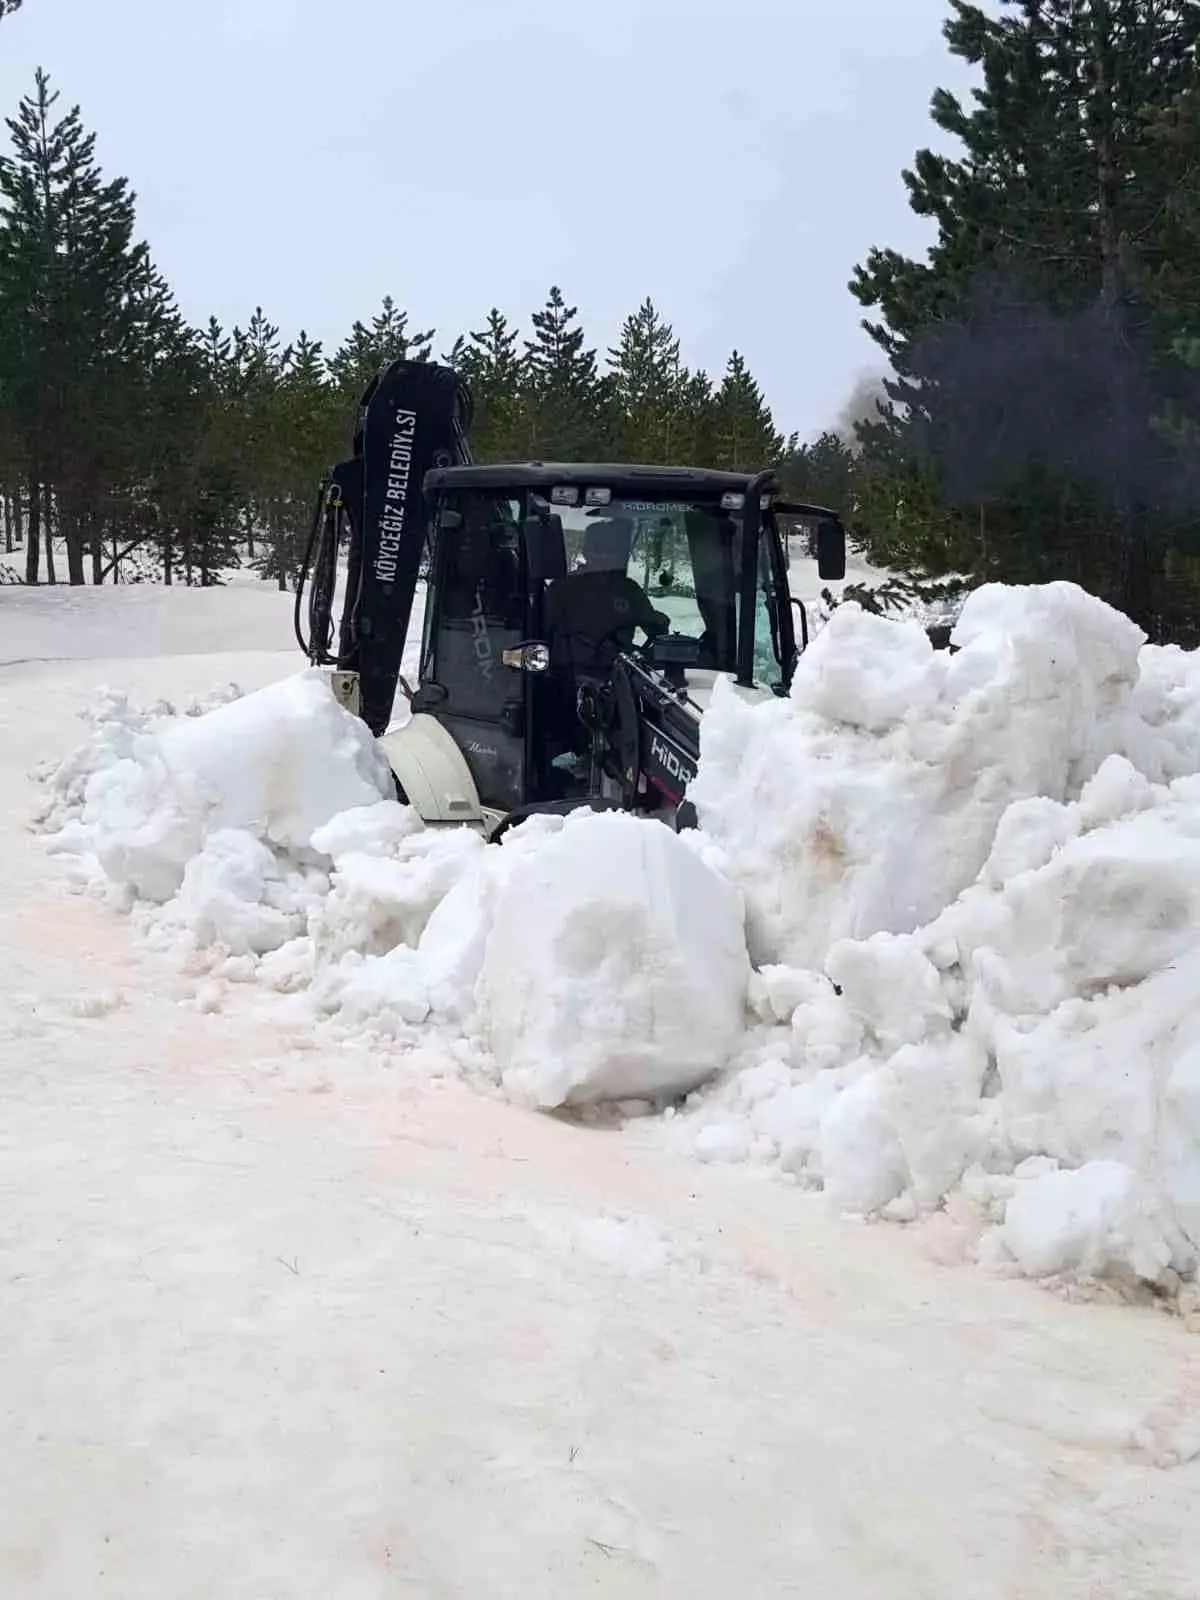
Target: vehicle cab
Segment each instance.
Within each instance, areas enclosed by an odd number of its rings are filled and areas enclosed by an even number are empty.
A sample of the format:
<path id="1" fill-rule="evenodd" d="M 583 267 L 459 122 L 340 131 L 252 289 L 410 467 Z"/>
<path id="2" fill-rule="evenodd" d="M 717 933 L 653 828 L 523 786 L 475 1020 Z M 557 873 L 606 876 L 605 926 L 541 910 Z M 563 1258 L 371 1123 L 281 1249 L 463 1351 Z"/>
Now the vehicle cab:
<path id="1" fill-rule="evenodd" d="M 750 696 L 785 693 L 807 634 L 802 605 L 791 596 L 780 519 L 786 516 L 808 526 L 822 578 L 845 575 L 845 535 L 838 516 L 822 508 L 787 504 L 779 498 L 771 473 L 748 475 L 691 468 L 531 463 L 436 468 L 425 476 L 431 536 L 420 680 L 412 710 L 435 717 L 462 752 L 484 808 L 504 811 L 567 793 L 585 753 L 577 711 L 579 691 L 593 684 L 600 693 L 617 652 L 637 650 L 701 712 L 722 674 Z"/>

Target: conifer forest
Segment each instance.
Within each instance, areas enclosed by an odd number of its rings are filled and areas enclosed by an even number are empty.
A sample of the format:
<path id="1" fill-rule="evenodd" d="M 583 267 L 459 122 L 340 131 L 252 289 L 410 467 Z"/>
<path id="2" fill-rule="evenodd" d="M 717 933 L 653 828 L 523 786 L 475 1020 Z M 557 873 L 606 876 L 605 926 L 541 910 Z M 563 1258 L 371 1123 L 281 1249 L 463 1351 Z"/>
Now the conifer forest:
<path id="1" fill-rule="evenodd" d="M 592 341 L 566 287 L 549 286 L 541 307 L 489 307 L 482 263 L 477 327 L 428 328 L 401 283 L 331 348 L 273 323 L 267 299 L 242 326 L 189 326 L 139 229 L 131 183 L 103 170 L 102 138 L 44 71 L 8 115 L 0 185 L 0 580 L 25 583 L 212 582 L 238 564 L 288 588 L 307 538 L 317 487 L 328 464 L 347 455 L 358 396 L 382 363 L 399 356 L 448 362 L 465 374 L 476 400 L 471 445 L 476 459 L 622 459 L 750 469 L 774 463 L 788 493 L 838 507 L 865 556 L 916 584 L 1073 580 L 1123 608 L 1155 639 L 1200 644 L 1200 3 L 1196 0 L 1001 0 L 986 7 L 946 0 L 946 48 L 976 71 L 977 89 L 966 100 L 931 85 L 931 116 L 954 152 L 897 152 L 897 182 L 935 234 L 924 259 L 906 259 L 883 240 L 845 274 L 887 374 L 879 397 L 851 427 L 801 441 L 773 411 L 729 330 L 724 370 L 690 370 L 667 309 L 646 301 L 631 309 L 611 346 Z M 778 337 L 803 345 L 802 315 L 781 305 Z M 0 19 L 21 1 L 0 0 Z"/>

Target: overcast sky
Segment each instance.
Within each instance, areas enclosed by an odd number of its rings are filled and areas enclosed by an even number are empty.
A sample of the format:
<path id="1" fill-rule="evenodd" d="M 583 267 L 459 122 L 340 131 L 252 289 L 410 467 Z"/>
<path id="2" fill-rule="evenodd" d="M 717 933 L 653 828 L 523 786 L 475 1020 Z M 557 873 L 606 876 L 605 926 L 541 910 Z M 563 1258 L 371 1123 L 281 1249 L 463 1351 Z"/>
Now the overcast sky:
<path id="1" fill-rule="evenodd" d="M 259 302 L 288 335 L 303 327 L 332 346 L 390 292 L 420 326 L 436 326 L 441 351 L 496 304 L 523 323 L 557 282 L 601 348 L 647 293 L 674 324 L 687 361 L 719 374 L 732 347 L 742 349 L 785 430 L 810 435 L 835 419 L 860 373 L 878 363 L 845 283 L 873 243 L 922 253 L 931 233 L 907 208 L 900 172 L 921 144 L 937 143 L 927 104 L 938 84 L 962 90 L 970 81 L 940 39 L 945 0 L 31 0 L 0 25 L 0 89 L 9 115 L 41 64 L 69 104 L 78 102 L 106 173 L 127 175 L 137 192 L 140 228 L 190 319 L 244 322 Z"/>

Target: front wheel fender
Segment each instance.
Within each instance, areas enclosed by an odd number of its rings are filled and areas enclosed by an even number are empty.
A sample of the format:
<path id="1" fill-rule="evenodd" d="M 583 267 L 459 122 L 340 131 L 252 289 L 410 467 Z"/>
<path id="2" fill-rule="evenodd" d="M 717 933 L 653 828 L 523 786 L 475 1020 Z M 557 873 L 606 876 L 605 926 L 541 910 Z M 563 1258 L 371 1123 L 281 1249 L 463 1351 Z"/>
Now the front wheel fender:
<path id="1" fill-rule="evenodd" d="M 377 740 L 388 760 L 402 798 L 415 809 L 424 822 L 431 824 L 457 823 L 481 827 L 485 820 L 475 783 L 464 755 L 450 734 L 436 718 L 420 712 Z"/>

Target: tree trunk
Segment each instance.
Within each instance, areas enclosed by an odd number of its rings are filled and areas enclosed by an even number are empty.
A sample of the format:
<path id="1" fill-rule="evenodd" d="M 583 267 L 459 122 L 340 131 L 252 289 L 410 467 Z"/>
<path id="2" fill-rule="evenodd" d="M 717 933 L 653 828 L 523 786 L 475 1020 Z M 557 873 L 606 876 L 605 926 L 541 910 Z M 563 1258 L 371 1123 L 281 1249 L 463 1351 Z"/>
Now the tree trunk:
<path id="1" fill-rule="evenodd" d="M 102 585 L 104 577 L 104 553 L 103 536 L 95 510 L 88 510 L 88 524 L 92 563 L 92 585 Z"/>
<path id="2" fill-rule="evenodd" d="M 40 575 L 39 571 L 41 538 L 41 489 L 35 472 L 30 479 L 30 498 L 26 556 L 26 570 L 25 581 L 27 585 L 38 585 Z"/>
<path id="3" fill-rule="evenodd" d="M 46 582 L 51 585 L 57 584 L 54 544 L 54 518 L 51 511 L 51 505 L 48 498 L 43 507 L 43 528 L 46 568 Z"/>
<path id="4" fill-rule="evenodd" d="M 13 528 L 13 503 L 11 495 L 4 495 L 4 504 L 5 554 L 12 554 L 14 549 Z"/>
<path id="5" fill-rule="evenodd" d="M 73 505 L 63 509 L 60 502 L 60 523 L 65 539 L 69 585 L 82 586 L 85 582 L 83 524 L 81 515 Z"/>
<path id="6" fill-rule="evenodd" d="M 277 585 L 280 592 L 286 592 L 288 587 L 285 554 L 285 545 L 282 527 L 282 518 L 277 505 L 273 511 L 271 519 L 271 532 L 273 555 L 277 578 Z"/>
<path id="7" fill-rule="evenodd" d="M 987 581 L 990 564 L 990 555 L 986 508 L 985 504 L 981 501 L 979 505 L 978 534 L 978 553 L 976 574 L 978 582 L 983 583 Z"/>

